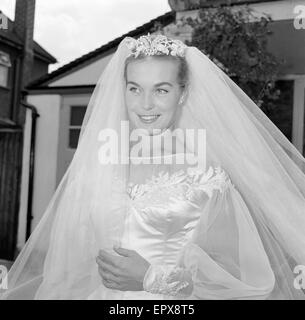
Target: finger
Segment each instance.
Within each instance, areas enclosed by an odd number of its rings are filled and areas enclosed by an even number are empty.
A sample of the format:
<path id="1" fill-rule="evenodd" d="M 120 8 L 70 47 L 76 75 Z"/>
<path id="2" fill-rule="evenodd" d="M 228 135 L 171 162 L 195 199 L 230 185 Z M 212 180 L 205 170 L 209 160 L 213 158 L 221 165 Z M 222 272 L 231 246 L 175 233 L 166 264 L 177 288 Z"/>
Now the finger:
<path id="1" fill-rule="evenodd" d="M 98 269 L 100 274 L 110 275 L 110 276 L 114 278 L 112 279 L 120 279 L 122 275 L 119 274 L 110 269 L 99 266 Z"/>
<path id="2" fill-rule="evenodd" d="M 98 270 L 98 272 L 102 279 L 107 279 L 107 275 L 108 273 L 103 270 L 103 269 L 99 267 Z"/>
<path id="3" fill-rule="evenodd" d="M 110 289 L 120 290 L 120 285 L 117 284 L 113 282 L 109 281 L 103 279 L 102 281 L 105 287 L 109 288 Z"/>
<path id="4" fill-rule="evenodd" d="M 119 257 L 115 256 L 104 251 L 100 250 L 99 252 L 99 256 L 98 257 L 103 261 L 108 264 L 112 265 L 114 267 L 118 267 L 119 265 Z"/>
<path id="5" fill-rule="evenodd" d="M 110 270 L 99 265 L 98 267 L 99 273 L 103 276 L 105 274 L 109 274 L 107 273 L 111 274 L 111 271 Z"/>
<path id="6" fill-rule="evenodd" d="M 121 278 L 117 277 L 110 273 L 106 272 L 104 272 L 100 267 L 98 270 L 99 274 L 103 280 L 110 281 L 115 283 L 119 285 L 122 281 L 121 282 Z"/>
<path id="7" fill-rule="evenodd" d="M 101 269 L 99 269 L 99 273 L 103 279 L 108 281 L 113 282 L 119 285 L 122 282 L 121 278 L 114 275 L 113 274 L 101 271 Z"/>
<path id="8" fill-rule="evenodd" d="M 109 289 L 113 289 L 111 285 L 111 284 L 104 280 L 102 280 L 103 283 L 105 287 Z"/>
<path id="9" fill-rule="evenodd" d="M 128 257 L 132 255 L 134 252 L 135 251 L 124 248 L 115 246 L 113 247 L 115 252 L 116 252 L 122 256 Z"/>
<path id="10" fill-rule="evenodd" d="M 98 257 L 97 256 L 96 261 L 98 265 L 98 267 L 100 267 L 107 272 L 109 272 L 113 274 L 115 274 L 119 273 L 119 269 L 116 267 L 104 261 Z"/>

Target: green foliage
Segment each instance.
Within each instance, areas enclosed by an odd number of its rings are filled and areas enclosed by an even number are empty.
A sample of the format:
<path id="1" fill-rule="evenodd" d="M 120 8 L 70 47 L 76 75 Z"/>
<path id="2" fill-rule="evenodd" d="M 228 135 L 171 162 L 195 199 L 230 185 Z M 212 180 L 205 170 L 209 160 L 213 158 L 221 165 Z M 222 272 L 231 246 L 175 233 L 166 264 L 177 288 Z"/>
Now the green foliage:
<path id="1" fill-rule="evenodd" d="M 190 18 L 177 22 L 181 25 L 187 24 L 193 28 L 192 39 L 187 45 L 195 46 L 201 50 L 230 76 L 266 113 L 275 107 L 274 102 L 278 99 L 280 92 L 276 87 L 275 82 L 279 69 L 280 63 L 272 54 L 267 51 L 267 40 L 271 32 L 268 28 L 268 24 L 273 20 L 268 16 L 264 15 L 259 18 L 254 18 L 253 11 L 247 6 L 242 9 L 237 10 L 227 6 L 217 6 L 213 8 L 200 9 L 198 13 L 198 18 L 194 19 Z"/>

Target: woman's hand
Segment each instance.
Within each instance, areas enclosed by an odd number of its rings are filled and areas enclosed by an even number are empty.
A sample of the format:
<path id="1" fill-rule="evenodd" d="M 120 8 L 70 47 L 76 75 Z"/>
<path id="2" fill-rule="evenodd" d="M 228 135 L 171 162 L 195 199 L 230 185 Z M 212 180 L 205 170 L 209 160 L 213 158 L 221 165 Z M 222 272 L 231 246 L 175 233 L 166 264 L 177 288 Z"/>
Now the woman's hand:
<path id="1" fill-rule="evenodd" d="M 147 270 L 150 265 L 149 262 L 140 255 L 135 251 L 119 247 L 114 247 L 115 252 L 117 252 L 120 256 L 113 255 L 109 253 L 104 250 L 99 250 L 99 255 L 96 259 L 98 266 L 99 274 L 101 275 L 103 283 L 107 288 L 119 290 L 124 291 L 143 291 L 143 281 L 145 274 Z"/>

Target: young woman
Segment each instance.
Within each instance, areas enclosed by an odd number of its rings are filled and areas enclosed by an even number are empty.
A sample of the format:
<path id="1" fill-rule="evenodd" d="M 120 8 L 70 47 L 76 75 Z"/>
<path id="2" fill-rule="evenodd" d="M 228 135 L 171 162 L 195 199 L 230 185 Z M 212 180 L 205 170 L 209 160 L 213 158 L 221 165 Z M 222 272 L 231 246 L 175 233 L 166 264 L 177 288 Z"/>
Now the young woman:
<path id="1" fill-rule="evenodd" d="M 182 42 L 159 35 L 146 35 L 138 39 L 124 38 L 98 82 L 89 104 L 83 124 L 79 144 L 73 159 L 42 219 L 9 272 L 9 288 L 3 295 L 4 299 L 260 299 L 304 299 L 304 294 L 297 278 L 297 270 L 305 264 L 305 191 L 304 158 L 260 110 L 250 98 L 207 57 L 195 47 L 187 47 Z"/>

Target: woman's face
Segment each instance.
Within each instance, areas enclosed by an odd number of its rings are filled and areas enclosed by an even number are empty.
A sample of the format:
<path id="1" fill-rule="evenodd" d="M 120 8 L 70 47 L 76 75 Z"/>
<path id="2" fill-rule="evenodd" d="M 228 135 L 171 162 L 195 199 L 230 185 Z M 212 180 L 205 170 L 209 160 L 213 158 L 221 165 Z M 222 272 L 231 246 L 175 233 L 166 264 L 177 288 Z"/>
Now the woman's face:
<path id="1" fill-rule="evenodd" d="M 137 129 L 147 129 L 150 135 L 154 134 L 152 129 L 161 129 L 162 131 L 170 127 L 174 122 L 180 107 L 179 101 L 183 91 L 178 81 L 179 62 L 175 60 L 166 58 L 158 58 L 151 57 L 132 61 L 127 65 L 126 76 L 126 87 L 125 100 L 131 127 Z"/>

